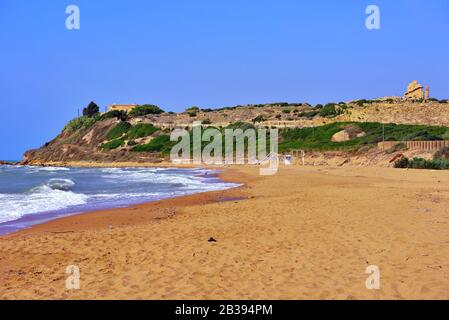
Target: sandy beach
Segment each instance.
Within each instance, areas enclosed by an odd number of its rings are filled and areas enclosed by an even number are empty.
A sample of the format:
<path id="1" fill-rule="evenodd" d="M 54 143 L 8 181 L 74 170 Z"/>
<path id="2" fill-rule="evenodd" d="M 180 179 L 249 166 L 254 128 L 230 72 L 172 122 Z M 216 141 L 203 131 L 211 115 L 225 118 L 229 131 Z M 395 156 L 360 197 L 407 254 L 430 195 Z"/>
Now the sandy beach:
<path id="1" fill-rule="evenodd" d="M 449 212 L 447 205 L 449 198 L 449 172 L 349 166 L 345 167 L 294 167 L 282 167 L 275 176 L 260 176 L 257 167 L 226 167 L 221 175 L 224 180 L 242 183 L 242 187 L 224 191 L 205 193 L 130 207 L 83 214 L 56 220 L 0 238 L 0 299 L 383 299 L 449 299 Z M 379 290 L 367 290 L 365 268 L 370 265 L 379 266 L 382 284 Z M 80 268 L 81 290 L 66 290 L 66 267 L 74 264 Z M 217 242 L 208 242 L 212 236 Z"/>

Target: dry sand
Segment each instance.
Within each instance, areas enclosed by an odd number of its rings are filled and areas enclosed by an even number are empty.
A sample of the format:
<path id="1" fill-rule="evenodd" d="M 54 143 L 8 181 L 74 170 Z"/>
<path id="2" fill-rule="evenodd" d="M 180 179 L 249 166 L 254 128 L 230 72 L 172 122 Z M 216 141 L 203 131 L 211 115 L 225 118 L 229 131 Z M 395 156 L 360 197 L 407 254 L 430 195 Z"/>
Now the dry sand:
<path id="1" fill-rule="evenodd" d="M 209 193 L 119 209 L 84 214 L 57 220 L 8 236 L 0 237 L 0 299 L 7 299 L 253 299 L 449 299 L 449 172 L 357 167 L 281 167 L 278 175 L 262 177 L 254 167 L 226 168 L 222 176 L 227 180 L 244 182 L 245 186 L 233 190 Z M 81 290 L 65 290 L 66 269 L 68 265 L 78 265 L 81 273 Z M 370 265 L 378 265 L 381 273 L 381 290 L 367 290 L 365 268 Z M 245 200 L 228 200 L 236 197 L 245 197 Z M 216 238 L 217 242 L 207 242 L 210 237 Z"/>

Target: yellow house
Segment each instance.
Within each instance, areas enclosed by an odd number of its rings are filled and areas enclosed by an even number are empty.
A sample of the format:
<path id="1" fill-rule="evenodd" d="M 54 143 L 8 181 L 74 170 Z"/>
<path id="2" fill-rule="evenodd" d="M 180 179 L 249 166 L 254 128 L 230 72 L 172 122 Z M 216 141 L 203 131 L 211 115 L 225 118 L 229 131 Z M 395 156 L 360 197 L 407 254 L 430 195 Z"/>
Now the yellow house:
<path id="1" fill-rule="evenodd" d="M 111 106 L 110 104 L 108 111 L 114 111 L 116 110 L 129 112 L 137 106 L 139 105 L 135 104 L 112 104 Z"/>

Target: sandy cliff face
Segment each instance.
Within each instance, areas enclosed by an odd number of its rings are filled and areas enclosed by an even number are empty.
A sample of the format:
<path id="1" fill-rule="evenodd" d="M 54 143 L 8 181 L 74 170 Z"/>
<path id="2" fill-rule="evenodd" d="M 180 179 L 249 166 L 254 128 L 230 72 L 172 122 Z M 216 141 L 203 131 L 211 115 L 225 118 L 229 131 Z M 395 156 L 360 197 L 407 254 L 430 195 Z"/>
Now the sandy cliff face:
<path id="1" fill-rule="evenodd" d="M 373 104 L 362 107 L 355 107 L 349 110 L 348 114 L 340 115 L 337 120 L 350 121 L 377 122 L 387 123 L 408 124 L 417 124 L 441 126 L 449 126 L 449 103 L 437 103 L 433 102 L 425 103 L 420 103 L 404 102 L 395 104 L 381 103 Z"/>
<path id="2" fill-rule="evenodd" d="M 100 121 L 94 124 L 91 128 L 78 130 L 74 132 L 63 132 L 50 142 L 38 149 L 30 150 L 25 153 L 22 164 L 38 165 L 53 162 L 68 162 L 91 161 L 95 162 L 128 161 L 138 162 L 153 161 L 158 161 L 158 154 L 137 153 L 133 153 L 128 150 L 119 149 L 119 150 L 106 151 L 101 149 L 100 146 L 106 139 L 107 132 L 119 122 L 115 119 L 107 119 L 109 120 Z"/>

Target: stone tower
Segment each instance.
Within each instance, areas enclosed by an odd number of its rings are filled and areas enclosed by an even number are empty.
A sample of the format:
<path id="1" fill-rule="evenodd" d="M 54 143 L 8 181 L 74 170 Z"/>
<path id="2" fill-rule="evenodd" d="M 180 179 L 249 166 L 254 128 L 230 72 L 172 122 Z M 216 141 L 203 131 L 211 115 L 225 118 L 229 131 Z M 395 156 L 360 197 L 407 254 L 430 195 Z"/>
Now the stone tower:
<path id="1" fill-rule="evenodd" d="M 425 100 L 428 100 L 430 97 L 430 88 L 427 84 L 425 94 Z"/>

